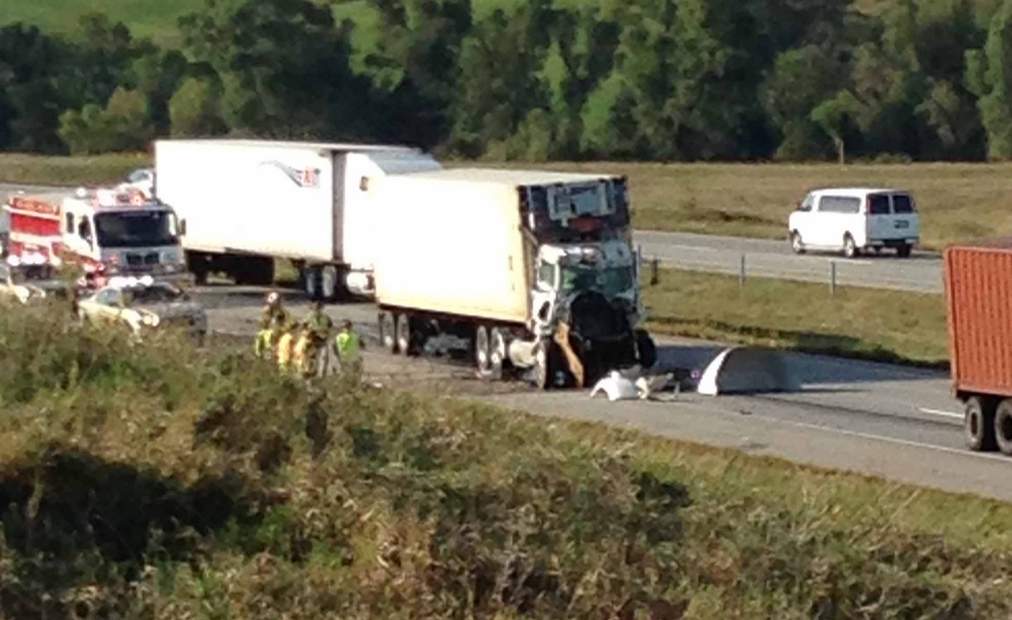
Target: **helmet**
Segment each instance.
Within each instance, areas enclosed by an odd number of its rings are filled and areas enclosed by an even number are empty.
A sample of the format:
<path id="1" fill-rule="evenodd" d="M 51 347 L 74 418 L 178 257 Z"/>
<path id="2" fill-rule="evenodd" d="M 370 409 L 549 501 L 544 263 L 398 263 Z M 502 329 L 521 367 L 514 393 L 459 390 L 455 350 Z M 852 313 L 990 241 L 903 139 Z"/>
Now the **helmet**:
<path id="1" fill-rule="evenodd" d="M 280 299 L 279 295 L 276 291 L 272 291 L 267 295 L 266 300 L 268 304 L 277 304 Z"/>

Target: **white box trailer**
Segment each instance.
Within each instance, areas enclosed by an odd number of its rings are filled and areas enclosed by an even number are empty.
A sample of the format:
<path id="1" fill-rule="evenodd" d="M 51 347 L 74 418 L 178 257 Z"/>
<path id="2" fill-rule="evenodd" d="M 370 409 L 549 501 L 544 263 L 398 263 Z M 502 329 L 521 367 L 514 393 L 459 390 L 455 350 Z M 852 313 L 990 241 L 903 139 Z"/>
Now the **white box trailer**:
<path id="1" fill-rule="evenodd" d="M 371 295 L 376 222 L 369 184 L 384 176 L 442 168 L 430 155 L 417 149 L 400 146 L 237 140 L 160 140 L 155 142 L 155 195 L 173 208 L 185 224 L 184 246 L 190 270 L 203 282 L 209 272 L 224 272 L 242 284 L 270 284 L 275 258 L 289 259 L 300 269 L 307 293 L 314 298 L 335 299 L 343 288 L 358 294 Z"/>
<path id="2" fill-rule="evenodd" d="M 586 385 L 607 370 L 635 365 L 651 366 L 656 359 L 652 340 L 638 325 L 644 316 L 638 281 L 638 260 L 631 246 L 624 178 L 615 176 L 485 169 L 458 169 L 390 176 L 380 179 L 372 189 L 383 228 L 376 240 L 375 279 L 382 345 L 393 353 L 415 354 L 432 339 L 444 340 L 445 335 L 468 343 L 480 375 L 494 378 L 510 367 L 531 370 L 531 379 L 542 388 L 563 384 Z"/>

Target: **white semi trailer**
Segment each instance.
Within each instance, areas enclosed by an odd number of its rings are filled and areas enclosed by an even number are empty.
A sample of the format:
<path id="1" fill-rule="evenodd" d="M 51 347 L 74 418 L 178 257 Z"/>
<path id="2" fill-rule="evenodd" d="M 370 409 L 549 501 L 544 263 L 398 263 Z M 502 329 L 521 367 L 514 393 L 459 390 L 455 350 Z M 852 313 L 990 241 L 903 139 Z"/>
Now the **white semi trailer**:
<path id="1" fill-rule="evenodd" d="M 562 385 L 586 386 L 609 370 L 636 365 L 651 367 L 657 359 L 653 341 L 639 325 L 644 316 L 638 278 L 639 260 L 631 244 L 626 182 L 623 177 L 480 169 L 459 169 L 385 177 L 372 188 L 383 227 L 376 239 L 375 280 L 382 346 L 393 353 L 416 354 L 433 338 L 468 343 L 480 375 L 498 378 L 506 368 L 529 369 L 529 376 L 540 388 Z"/>
<path id="2" fill-rule="evenodd" d="M 311 298 L 336 299 L 344 291 L 367 296 L 373 294 L 372 273 L 375 247 L 374 236 L 381 225 L 375 216 L 369 185 L 384 176 L 442 168 L 431 156 L 413 147 L 241 140 L 160 140 L 155 143 L 155 195 L 173 208 L 186 225 L 183 240 L 189 270 L 203 283 L 210 272 L 221 272 L 243 284 L 270 284 L 274 277 L 274 258 L 289 259 L 299 269 L 306 292 Z"/>

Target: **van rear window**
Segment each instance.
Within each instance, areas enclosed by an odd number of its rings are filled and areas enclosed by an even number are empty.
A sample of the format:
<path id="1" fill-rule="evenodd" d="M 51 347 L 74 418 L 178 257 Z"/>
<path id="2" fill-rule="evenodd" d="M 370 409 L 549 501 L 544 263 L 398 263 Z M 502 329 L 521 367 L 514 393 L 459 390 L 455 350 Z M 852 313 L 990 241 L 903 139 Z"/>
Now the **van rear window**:
<path id="1" fill-rule="evenodd" d="M 884 215 L 890 213 L 889 196 L 885 195 L 878 194 L 868 196 L 868 213 L 871 215 Z"/>
<path id="2" fill-rule="evenodd" d="M 910 196 L 903 194 L 897 194 L 893 196 L 893 202 L 894 212 L 898 214 L 908 214 L 914 212 L 914 207 Z"/>

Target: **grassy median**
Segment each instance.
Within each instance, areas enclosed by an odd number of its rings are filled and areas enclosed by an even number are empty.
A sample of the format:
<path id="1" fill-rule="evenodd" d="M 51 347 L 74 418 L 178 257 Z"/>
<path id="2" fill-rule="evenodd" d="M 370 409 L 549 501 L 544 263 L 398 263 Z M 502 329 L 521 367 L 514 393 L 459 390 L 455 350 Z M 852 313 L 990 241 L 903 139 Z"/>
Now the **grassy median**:
<path id="1" fill-rule="evenodd" d="M 815 469 L 593 425 L 546 420 L 447 398 L 437 399 L 368 388 L 348 377 L 311 387 L 277 374 L 273 368 L 230 350 L 196 349 L 171 335 L 132 347 L 121 336 L 67 324 L 65 308 L 27 310 L 9 306 L 0 313 L 0 505 L 5 510 L 0 548 L 0 617 L 68 617 L 223 618 L 273 617 L 690 618 L 1008 617 L 1012 610 L 1012 506 Z"/>
<path id="2" fill-rule="evenodd" d="M 936 294 L 923 294 L 839 286 L 833 296 L 826 285 L 753 277 L 747 279 L 744 287 L 740 287 L 737 277 L 662 268 L 659 285 L 651 286 L 646 278 L 643 285 L 650 316 L 649 327 L 654 333 L 775 347 L 885 361 L 941 366 L 947 363 L 947 332 L 944 297 Z"/>
<path id="3" fill-rule="evenodd" d="M 845 185 L 880 185 L 904 187 L 916 193 L 922 216 L 922 239 L 926 247 L 940 248 L 949 243 L 1012 230 L 1012 210 L 1008 209 L 1008 196 L 1012 195 L 1012 164 L 825 165 L 737 164 L 675 164 L 611 162 L 575 163 L 449 162 L 451 166 L 488 165 L 628 174 L 635 212 L 635 224 L 638 228 L 785 239 L 787 215 L 808 189 L 818 186 Z M 82 158 L 52 157 L 0 154 L 0 182 L 47 184 L 97 183 L 118 180 L 130 169 L 151 163 L 148 155 L 112 155 Z"/>

